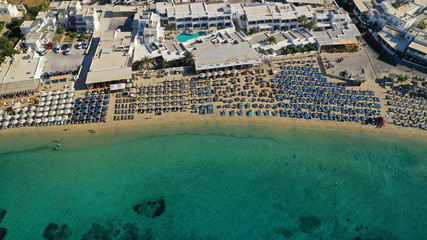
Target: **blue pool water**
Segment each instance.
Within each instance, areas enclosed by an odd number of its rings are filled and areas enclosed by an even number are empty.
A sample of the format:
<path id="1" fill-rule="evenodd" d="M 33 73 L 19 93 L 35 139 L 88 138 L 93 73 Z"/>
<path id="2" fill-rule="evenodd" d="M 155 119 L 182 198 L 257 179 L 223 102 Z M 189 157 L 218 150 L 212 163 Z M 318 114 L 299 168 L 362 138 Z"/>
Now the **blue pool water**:
<path id="1" fill-rule="evenodd" d="M 395 136 L 384 136 L 378 131 L 371 133 L 360 133 L 323 129 L 311 129 L 245 124 L 193 124 L 155 128 L 120 130 L 95 134 L 74 134 L 59 132 L 53 135 L 33 134 L 2 136 L 0 140 L 0 207 L 7 210 L 0 227 L 8 229 L 5 240 L 42 239 L 46 227 L 51 223 L 66 225 L 68 239 L 247 239 L 356 239 L 421 240 L 427 236 L 427 182 L 424 176 L 427 172 L 427 140 Z M 147 211 L 135 212 L 135 205 L 164 200 L 164 213 L 155 217 L 147 217 Z M 61 150 L 53 151 L 57 137 L 61 138 Z"/>
<path id="2" fill-rule="evenodd" d="M 201 31 L 193 34 L 186 33 L 182 33 L 178 35 L 177 35 L 176 39 L 180 42 L 185 42 L 191 39 L 202 36 L 206 34 L 206 33 Z"/>

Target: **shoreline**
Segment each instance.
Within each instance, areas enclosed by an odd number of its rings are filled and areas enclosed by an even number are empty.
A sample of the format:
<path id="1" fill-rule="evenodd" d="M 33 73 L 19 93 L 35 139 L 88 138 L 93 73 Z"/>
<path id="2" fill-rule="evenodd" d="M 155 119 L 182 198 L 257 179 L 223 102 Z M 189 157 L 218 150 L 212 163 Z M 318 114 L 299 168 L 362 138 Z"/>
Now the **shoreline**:
<path id="1" fill-rule="evenodd" d="M 353 123 L 330 121 L 324 121 L 316 119 L 307 120 L 303 119 L 297 119 L 277 117 L 238 117 L 218 116 L 214 115 L 208 116 L 190 115 L 188 116 L 174 116 L 172 120 L 169 116 L 156 116 L 151 119 L 146 119 L 140 118 L 133 120 L 102 123 L 92 123 L 68 125 L 61 125 L 37 127 L 28 127 L 8 129 L 0 131 L 0 136 L 14 136 L 44 134 L 54 135 L 73 135 L 71 136 L 105 133 L 122 130 L 138 129 L 139 130 L 163 127 L 175 127 L 182 126 L 201 125 L 205 124 L 210 125 L 214 124 L 227 125 L 264 125 L 272 127 L 290 127 L 310 129 L 337 130 L 352 132 L 365 133 L 388 136 L 393 136 L 414 137 L 420 139 L 427 139 L 427 133 L 421 130 L 408 128 L 397 127 L 389 123 L 384 127 L 380 129 L 376 129 L 374 125 L 362 125 L 359 123 Z M 97 129 L 97 133 L 92 133 L 93 129 Z M 67 131 L 69 126 L 72 131 Z"/>

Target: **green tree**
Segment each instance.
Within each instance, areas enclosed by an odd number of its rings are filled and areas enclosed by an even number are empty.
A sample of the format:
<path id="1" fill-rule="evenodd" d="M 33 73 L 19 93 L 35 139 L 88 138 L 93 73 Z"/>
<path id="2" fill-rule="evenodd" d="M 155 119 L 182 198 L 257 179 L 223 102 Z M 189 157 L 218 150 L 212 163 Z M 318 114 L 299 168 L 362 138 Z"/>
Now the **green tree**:
<path id="1" fill-rule="evenodd" d="M 167 28 L 167 30 L 171 31 L 176 30 L 176 25 L 174 24 L 168 24 L 166 28 Z"/>
<path id="2" fill-rule="evenodd" d="M 295 53 L 295 50 L 292 48 L 288 48 L 287 47 L 286 52 L 288 55 Z"/>
<path id="3" fill-rule="evenodd" d="M 276 38 L 274 36 L 270 36 L 268 37 L 267 37 L 266 41 L 270 44 L 276 44 Z"/>
<path id="4" fill-rule="evenodd" d="M 426 29 L 427 25 L 427 23 L 424 21 L 423 21 L 419 23 L 418 22 L 417 27 L 422 30 Z"/>
<path id="5" fill-rule="evenodd" d="M 58 34 L 64 34 L 65 33 L 65 29 L 61 27 L 61 29 L 60 27 L 57 31 Z"/>
<path id="6" fill-rule="evenodd" d="M 300 47 L 296 47 L 295 50 L 296 53 L 301 53 L 302 52 L 302 48 Z"/>
<path id="7" fill-rule="evenodd" d="M 306 28 L 310 31 L 311 31 L 317 28 L 317 26 L 315 22 L 313 21 L 311 21 L 306 24 Z"/>
<path id="8" fill-rule="evenodd" d="M 303 24 L 301 25 L 305 25 L 306 24 L 308 20 L 306 16 L 304 15 L 300 15 L 302 16 L 298 17 L 298 23 Z"/>
<path id="9" fill-rule="evenodd" d="M 400 5 L 400 1 L 398 0 L 396 1 L 395 2 L 391 4 L 394 8 L 398 8 Z"/>
<path id="10" fill-rule="evenodd" d="M 260 49 L 259 52 L 261 54 L 266 55 L 266 50 L 264 49 Z"/>
<path id="11" fill-rule="evenodd" d="M 183 57 L 182 62 L 187 65 L 191 65 L 192 64 L 194 60 L 194 56 L 193 53 L 192 53 L 188 51 L 186 52 L 185 52 Z"/>
<path id="12" fill-rule="evenodd" d="M 152 63 L 153 62 L 152 59 L 151 59 L 147 56 L 145 56 L 141 61 L 142 66 L 146 69 L 148 69 Z"/>
<path id="13" fill-rule="evenodd" d="M 75 39 L 76 38 L 78 34 L 75 32 L 71 32 L 69 35 L 69 36 L 71 39 Z"/>
<path id="14" fill-rule="evenodd" d="M 142 61 L 140 60 L 133 62 L 132 67 L 132 71 L 138 71 L 140 70 L 142 65 Z"/>
<path id="15" fill-rule="evenodd" d="M 0 23 L 0 30 L 1 32 L 4 28 L 5 27 L 3 23 Z"/>
<path id="16" fill-rule="evenodd" d="M 256 33 L 257 32 L 256 28 L 250 28 L 249 31 L 250 36 L 251 35 Z"/>
<path id="17" fill-rule="evenodd" d="M 165 60 L 163 60 L 161 66 L 162 69 L 166 69 L 171 67 L 172 66 L 172 62 Z"/>

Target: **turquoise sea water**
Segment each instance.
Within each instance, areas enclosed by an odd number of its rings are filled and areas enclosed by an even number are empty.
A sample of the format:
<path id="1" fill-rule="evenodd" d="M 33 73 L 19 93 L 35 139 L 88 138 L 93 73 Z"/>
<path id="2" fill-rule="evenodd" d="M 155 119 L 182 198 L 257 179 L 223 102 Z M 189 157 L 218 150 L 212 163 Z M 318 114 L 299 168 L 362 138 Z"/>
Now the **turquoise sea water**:
<path id="1" fill-rule="evenodd" d="M 412 239 L 427 239 L 427 203 L 427 144 L 426 140 L 392 136 L 383 136 L 378 133 L 366 134 L 339 131 L 253 125 L 194 125 L 135 130 L 125 130 L 94 134 L 70 135 L 64 132 L 54 136 L 41 135 L 9 136 L 0 138 L 0 208 L 8 210 L 0 226 L 7 229 L 6 239 L 43 239 L 43 232 L 49 223 L 66 224 L 71 233 L 70 239 L 99 239 L 95 237 L 110 236 L 104 239 Z M 138 214 L 134 211 L 134 205 L 164 199 L 165 208 L 161 215 L 151 218 L 146 213 Z M 62 138 L 60 151 L 54 151 L 56 137 Z"/>
<path id="2" fill-rule="evenodd" d="M 202 36 L 206 34 L 206 33 L 201 31 L 193 34 L 186 33 L 182 33 L 178 35 L 177 35 L 176 39 L 180 42 L 185 42 L 191 39 Z"/>

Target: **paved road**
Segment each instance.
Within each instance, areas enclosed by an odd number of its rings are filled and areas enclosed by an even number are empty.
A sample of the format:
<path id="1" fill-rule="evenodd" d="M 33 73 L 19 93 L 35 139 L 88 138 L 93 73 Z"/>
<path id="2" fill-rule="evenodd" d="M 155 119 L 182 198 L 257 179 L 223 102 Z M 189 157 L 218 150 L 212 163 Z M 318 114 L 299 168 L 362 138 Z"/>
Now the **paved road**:
<path id="1" fill-rule="evenodd" d="M 90 46 L 89 54 L 84 57 L 81 67 L 82 68 L 78 79 L 75 84 L 75 89 L 78 90 L 86 89 L 86 85 L 85 85 L 87 74 L 89 70 L 91 63 L 100 39 L 99 37 L 94 37 L 92 41 L 91 48 Z"/>

